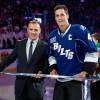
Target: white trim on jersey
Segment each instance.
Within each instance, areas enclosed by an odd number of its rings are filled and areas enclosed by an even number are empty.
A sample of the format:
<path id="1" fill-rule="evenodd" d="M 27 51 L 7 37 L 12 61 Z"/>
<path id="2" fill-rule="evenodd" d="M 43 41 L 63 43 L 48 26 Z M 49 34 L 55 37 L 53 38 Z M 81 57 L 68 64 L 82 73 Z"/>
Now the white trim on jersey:
<path id="1" fill-rule="evenodd" d="M 66 30 L 63 34 L 62 36 L 66 35 L 66 33 L 67 33 L 71 26 L 71 24 L 69 24 L 68 28 Z M 60 31 L 58 29 L 58 34 L 61 35 Z"/>
<path id="2" fill-rule="evenodd" d="M 85 57 L 84 62 L 96 62 L 97 64 L 98 60 L 98 53 L 96 52 L 94 53 L 86 53 Z"/>
<path id="3" fill-rule="evenodd" d="M 81 39 L 76 39 L 74 40 L 81 41 L 83 44 L 87 45 L 86 42 Z"/>
<path id="4" fill-rule="evenodd" d="M 50 56 L 48 60 L 49 60 L 49 64 L 50 66 L 54 64 L 57 64 L 57 62 L 54 56 Z"/>

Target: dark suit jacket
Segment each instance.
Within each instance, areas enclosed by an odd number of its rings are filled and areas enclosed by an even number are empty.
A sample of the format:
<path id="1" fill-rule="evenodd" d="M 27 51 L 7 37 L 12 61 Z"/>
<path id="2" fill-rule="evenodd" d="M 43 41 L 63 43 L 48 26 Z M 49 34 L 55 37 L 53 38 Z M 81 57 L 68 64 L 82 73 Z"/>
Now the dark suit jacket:
<path id="1" fill-rule="evenodd" d="M 12 53 L 0 64 L 1 65 L 0 67 L 0 71 L 2 71 L 5 67 L 6 66 L 7 66 L 17 59 L 17 72 L 20 73 L 36 73 L 41 70 L 44 73 L 45 72 L 48 65 L 48 61 L 47 50 L 47 44 L 44 42 L 40 40 L 38 42 L 34 52 L 32 56 L 32 58 L 29 62 L 27 61 L 26 52 L 26 47 L 27 39 L 22 40 L 17 42 L 15 47 Z M 25 84 L 25 82 L 29 79 L 30 79 L 34 82 L 39 81 L 37 80 L 41 81 L 38 79 L 39 80 L 27 77 L 16 77 L 15 88 L 15 93 L 16 95 L 20 95 L 22 92 L 24 88 Z"/>

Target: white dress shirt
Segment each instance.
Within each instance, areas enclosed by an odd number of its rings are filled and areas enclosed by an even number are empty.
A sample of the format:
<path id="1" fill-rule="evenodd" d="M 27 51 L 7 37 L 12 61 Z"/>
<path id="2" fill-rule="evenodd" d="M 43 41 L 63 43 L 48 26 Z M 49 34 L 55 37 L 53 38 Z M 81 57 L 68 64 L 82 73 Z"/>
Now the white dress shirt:
<path id="1" fill-rule="evenodd" d="M 29 52 L 30 44 L 32 40 L 29 38 L 28 39 L 26 45 L 26 50 L 27 60 L 28 62 Z M 32 55 L 34 53 L 38 40 L 39 39 L 37 39 L 33 41 L 32 48 Z"/>

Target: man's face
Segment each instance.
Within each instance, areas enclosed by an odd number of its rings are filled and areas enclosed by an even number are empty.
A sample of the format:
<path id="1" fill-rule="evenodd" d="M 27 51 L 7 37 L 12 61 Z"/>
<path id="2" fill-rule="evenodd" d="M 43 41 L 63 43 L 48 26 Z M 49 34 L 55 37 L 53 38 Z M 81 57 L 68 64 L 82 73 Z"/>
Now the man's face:
<path id="1" fill-rule="evenodd" d="M 60 26 L 68 24 L 69 15 L 66 13 L 64 9 L 59 9 L 55 11 L 55 18 L 56 22 L 58 25 L 59 26 Z"/>
<path id="2" fill-rule="evenodd" d="M 33 40 L 37 40 L 35 39 L 39 38 L 39 34 L 41 33 L 41 29 L 39 24 L 37 23 L 31 23 L 28 25 L 27 32 L 27 33 L 30 39 L 31 38 Z"/>

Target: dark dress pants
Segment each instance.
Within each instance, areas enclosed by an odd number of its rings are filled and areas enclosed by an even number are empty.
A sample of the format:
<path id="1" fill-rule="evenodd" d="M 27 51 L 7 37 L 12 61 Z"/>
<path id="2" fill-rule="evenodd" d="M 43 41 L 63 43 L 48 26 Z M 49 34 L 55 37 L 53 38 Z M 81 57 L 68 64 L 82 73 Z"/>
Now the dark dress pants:
<path id="1" fill-rule="evenodd" d="M 27 80 L 24 87 L 22 94 L 20 96 L 16 95 L 15 96 L 15 100 L 44 100 L 42 99 L 43 97 L 43 96 L 41 92 L 42 90 L 42 84 L 40 83 L 31 82 L 30 80 Z"/>
<path id="2" fill-rule="evenodd" d="M 82 100 L 82 95 L 81 82 L 72 80 L 73 81 L 63 82 L 59 82 L 57 81 L 55 85 L 54 91 L 53 100 Z"/>

